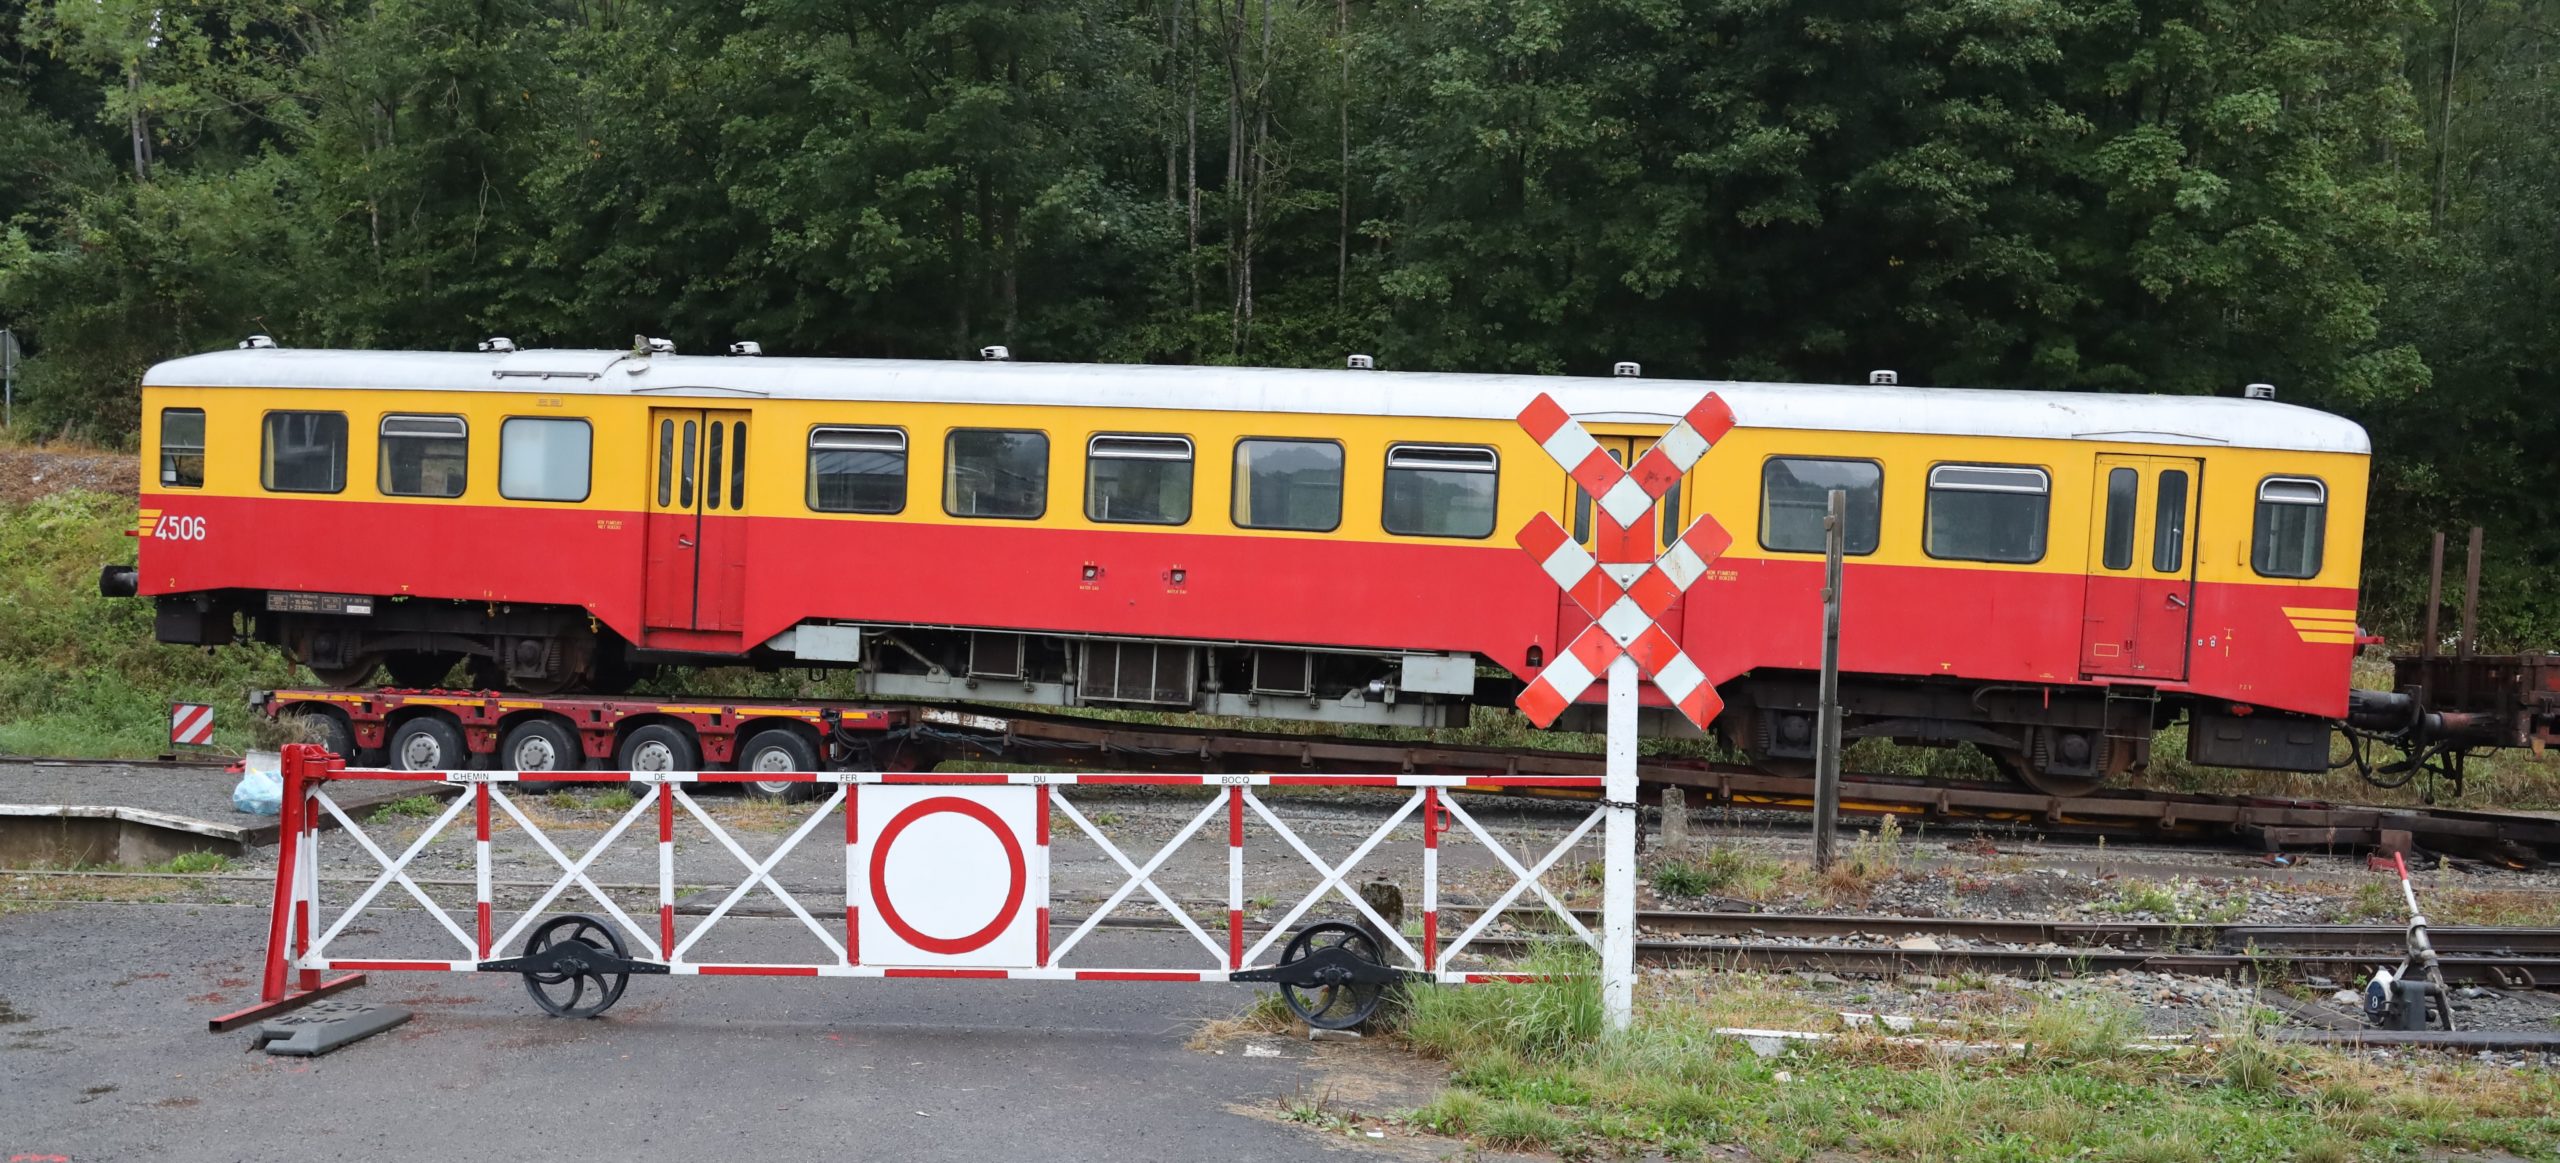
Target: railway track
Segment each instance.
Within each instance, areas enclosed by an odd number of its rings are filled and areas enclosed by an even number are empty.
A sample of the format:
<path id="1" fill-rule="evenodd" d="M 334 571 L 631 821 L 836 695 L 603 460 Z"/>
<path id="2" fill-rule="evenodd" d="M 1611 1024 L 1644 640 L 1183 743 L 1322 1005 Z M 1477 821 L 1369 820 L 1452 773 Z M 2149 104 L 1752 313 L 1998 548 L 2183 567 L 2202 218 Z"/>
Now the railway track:
<path id="1" fill-rule="evenodd" d="M 2418 847 L 2514 867 L 2529 867 L 2560 858 L 2560 817 L 2443 807 L 2382 807 L 2280 797 L 2222 796 L 2126 789 L 2073 797 L 2053 797 L 2010 783 L 1956 782 L 1849 773 L 1842 781 L 1841 808 L 1846 815 L 1998 824 L 2044 833 L 2239 845 L 2263 851 Z M 904 736 L 948 755 L 1036 765 L 1157 771 L 1346 772 L 1392 771 L 1498 775 L 1602 775 L 1600 754 L 1218 730 L 1130 723 L 991 706 L 918 706 Z M 1649 801 L 1671 786 L 1697 793 L 1693 808 L 1811 811 L 1814 780 L 1699 759 L 1655 756 L 1641 760 L 1639 773 Z"/>

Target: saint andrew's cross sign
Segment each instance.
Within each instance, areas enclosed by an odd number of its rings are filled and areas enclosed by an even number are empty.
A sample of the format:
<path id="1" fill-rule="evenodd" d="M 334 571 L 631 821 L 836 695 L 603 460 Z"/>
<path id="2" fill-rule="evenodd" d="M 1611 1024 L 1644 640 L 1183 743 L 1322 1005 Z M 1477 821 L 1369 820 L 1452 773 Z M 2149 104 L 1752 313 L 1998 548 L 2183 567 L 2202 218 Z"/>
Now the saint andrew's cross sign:
<path id="1" fill-rule="evenodd" d="M 1596 502 L 1597 555 L 1585 550 L 1548 515 L 1540 513 L 1518 532 L 1516 541 L 1594 620 L 1530 682 L 1516 703 L 1539 727 L 1549 726 L 1622 655 L 1630 657 L 1681 714 L 1704 731 L 1723 707 L 1710 681 L 1658 621 L 1732 541 L 1713 516 L 1702 512 L 1659 556 L 1651 552 L 1652 513 L 1659 500 L 1736 424 L 1732 412 L 1720 397 L 1709 392 L 1631 466 L 1621 465 L 1549 395 L 1543 393 L 1520 414 L 1519 422 Z"/>

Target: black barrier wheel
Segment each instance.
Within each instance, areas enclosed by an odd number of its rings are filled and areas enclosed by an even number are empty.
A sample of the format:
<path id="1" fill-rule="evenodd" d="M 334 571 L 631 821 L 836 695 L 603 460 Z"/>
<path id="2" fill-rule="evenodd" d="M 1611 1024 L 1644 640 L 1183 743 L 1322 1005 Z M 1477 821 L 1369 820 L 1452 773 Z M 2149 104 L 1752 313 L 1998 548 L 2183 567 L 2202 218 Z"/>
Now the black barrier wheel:
<path id="1" fill-rule="evenodd" d="M 594 1019 L 618 1001 L 628 982 L 628 972 L 606 972 L 587 963 L 626 962 L 628 950 L 620 936 L 603 919 L 583 914 L 570 914 L 545 921 L 528 936 L 521 957 L 532 958 L 556 947 L 577 946 L 564 949 L 565 956 L 555 955 L 553 971 L 525 971 L 525 988 L 541 1008 L 555 1017 Z"/>
<path id="2" fill-rule="evenodd" d="M 1289 1010 L 1313 1029 L 1348 1029 L 1361 1024 L 1374 1014 L 1384 998 L 1386 984 L 1381 981 L 1355 981 L 1343 970 L 1318 971 L 1317 976 L 1334 979 L 1321 984 L 1305 986 L 1281 983 L 1281 995 Z M 1286 946 L 1277 968 L 1284 974 L 1289 966 L 1331 948 L 1377 965 L 1385 964 L 1378 946 L 1367 932 L 1347 922 L 1329 921 L 1303 927 Z"/>

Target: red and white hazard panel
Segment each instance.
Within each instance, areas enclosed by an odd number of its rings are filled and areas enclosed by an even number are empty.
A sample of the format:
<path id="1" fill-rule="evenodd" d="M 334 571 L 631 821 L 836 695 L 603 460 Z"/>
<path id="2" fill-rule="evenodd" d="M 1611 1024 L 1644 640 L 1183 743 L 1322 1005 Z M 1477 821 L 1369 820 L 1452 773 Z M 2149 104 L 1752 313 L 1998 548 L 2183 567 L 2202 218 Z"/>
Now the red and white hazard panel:
<path id="1" fill-rule="evenodd" d="M 897 967 L 1035 968 L 1045 955 L 1049 886 L 1045 788 L 1014 786 L 867 786 L 856 787 L 856 825 L 848 853 L 849 922 L 859 946 L 853 959 L 864 965 Z"/>
<path id="2" fill-rule="evenodd" d="M 209 745 L 212 741 L 214 716 L 212 706 L 204 704 L 177 703 L 172 705 L 170 735 L 172 744 L 195 745 Z"/>

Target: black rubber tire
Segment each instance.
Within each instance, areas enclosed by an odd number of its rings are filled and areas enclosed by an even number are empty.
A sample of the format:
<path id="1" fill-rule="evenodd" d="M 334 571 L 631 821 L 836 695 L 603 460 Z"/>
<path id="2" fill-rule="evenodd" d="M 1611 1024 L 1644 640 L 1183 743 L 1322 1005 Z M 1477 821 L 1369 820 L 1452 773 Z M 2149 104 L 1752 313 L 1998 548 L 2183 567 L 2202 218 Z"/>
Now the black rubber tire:
<path id="1" fill-rule="evenodd" d="M 736 769 L 742 772 L 759 770 L 800 772 L 820 770 L 814 745 L 801 733 L 788 727 L 775 727 L 761 731 L 747 738 L 736 753 Z M 738 786 L 747 798 L 783 803 L 798 803 L 816 798 L 819 785 L 811 782 L 772 781 L 743 783 Z"/>
<path id="2" fill-rule="evenodd" d="M 636 728 L 624 737 L 616 751 L 617 768 L 627 771 L 696 771 L 700 769 L 700 751 L 692 731 L 667 723 L 652 723 Z"/>
<path id="3" fill-rule="evenodd" d="M 443 771 L 468 769 L 472 763 L 461 728 L 449 716 L 430 712 L 405 721 L 392 732 L 389 745 L 388 766 L 398 770 L 419 771 Z"/>
<path id="4" fill-rule="evenodd" d="M 305 709 L 285 712 L 283 716 L 294 729 L 301 742 L 316 743 L 328 749 L 330 753 L 346 760 L 350 766 L 358 766 L 357 751 L 352 726 L 342 714 L 327 709 Z"/>
<path id="5" fill-rule="evenodd" d="M 575 732 L 555 719 L 537 716 L 525 720 L 510 728 L 503 737 L 494 762 L 499 769 L 523 771 L 548 770 L 579 770 L 585 767 L 584 756 Z M 527 794 L 545 794 L 569 785 L 561 781 L 519 780 L 515 788 Z"/>

